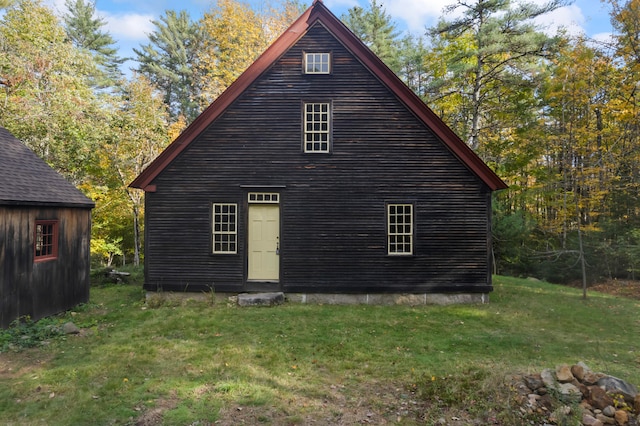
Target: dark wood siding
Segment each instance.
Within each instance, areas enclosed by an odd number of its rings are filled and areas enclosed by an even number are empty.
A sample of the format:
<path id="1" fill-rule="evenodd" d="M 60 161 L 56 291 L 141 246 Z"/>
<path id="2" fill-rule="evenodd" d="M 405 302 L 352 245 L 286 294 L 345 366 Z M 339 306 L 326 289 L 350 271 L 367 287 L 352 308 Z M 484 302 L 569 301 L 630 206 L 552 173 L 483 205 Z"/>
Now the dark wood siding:
<path id="1" fill-rule="evenodd" d="M 451 153 L 442 142 L 321 25 L 317 24 L 263 75 L 154 180 L 157 190 L 146 195 L 146 289 L 201 290 L 212 285 L 216 291 L 238 291 L 245 290 L 247 187 L 276 187 L 281 194 L 281 289 L 292 292 L 436 292 L 449 291 L 482 292 L 491 291 L 488 256 L 490 190 Z M 303 154 L 302 149 L 302 106 L 305 101 L 332 102 L 332 154 Z M 388 256 L 386 244 L 386 203 L 413 203 L 415 207 L 415 255 L 410 257 Z M 240 205 L 239 250 L 237 255 L 211 255 L 211 206 L 213 202 L 234 202 Z M 305 75 L 301 72 L 303 52 L 331 51 L 334 69 L 331 75 Z"/>
<path id="2" fill-rule="evenodd" d="M 0 207 L 0 326 L 6 327 L 16 318 L 28 315 L 34 320 L 69 309 L 80 303 L 87 302 L 89 298 L 90 242 L 91 210 L 78 208 L 23 207 Z M 34 225 L 36 220 L 58 220 L 58 258 L 34 263 Z"/>

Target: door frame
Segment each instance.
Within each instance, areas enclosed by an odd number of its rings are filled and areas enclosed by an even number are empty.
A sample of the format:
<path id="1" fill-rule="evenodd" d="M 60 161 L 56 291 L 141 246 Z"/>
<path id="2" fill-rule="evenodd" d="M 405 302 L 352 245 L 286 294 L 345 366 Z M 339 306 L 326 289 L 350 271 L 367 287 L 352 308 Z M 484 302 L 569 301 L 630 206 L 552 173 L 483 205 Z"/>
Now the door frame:
<path id="1" fill-rule="evenodd" d="M 246 193 L 246 199 L 247 206 L 245 219 L 247 232 L 245 236 L 246 242 L 245 279 L 245 290 L 250 291 L 275 291 L 281 289 L 281 279 L 282 275 L 280 249 L 282 232 L 281 195 L 279 191 L 267 190 L 251 190 Z M 249 263 L 251 254 L 250 250 L 251 224 L 249 220 L 251 205 L 276 205 L 278 208 L 278 226 L 277 245 L 278 278 L 267 280 L 249 278 Z"/>

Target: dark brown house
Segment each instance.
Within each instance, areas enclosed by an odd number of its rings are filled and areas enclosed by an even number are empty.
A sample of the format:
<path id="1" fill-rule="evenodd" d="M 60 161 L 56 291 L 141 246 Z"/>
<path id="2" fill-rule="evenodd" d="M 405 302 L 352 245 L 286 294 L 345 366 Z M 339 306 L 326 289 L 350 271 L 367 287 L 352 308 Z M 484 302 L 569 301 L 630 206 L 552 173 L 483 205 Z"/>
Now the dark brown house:
<path id="1" fill-rule="evenodd" d="M 492 290 L 490 269 L 491 223 L 491 192 L 507 185 L 473 152 L 355 36 L 318 0 L 278 39 L 130 185 L 146 191 L 145 242 L 145 290 L 201 291 L 213 288 L 216 292 L 279 291 L 299 295 L 353 294 L 360 302 L 381 294 L 419 294 L 426 299 L 432 294 L 485 295 Z"/>
<path id="2" fill-rule="evenodd" d="M 49 166 L 20 141 L 4 128 L 0 127 L 0 327 L 7 327 L 13 320 L 28 315 L 34 320 L 69 309 L 89 299 L 90 246 L 91 210 L 95 204 Z"/>

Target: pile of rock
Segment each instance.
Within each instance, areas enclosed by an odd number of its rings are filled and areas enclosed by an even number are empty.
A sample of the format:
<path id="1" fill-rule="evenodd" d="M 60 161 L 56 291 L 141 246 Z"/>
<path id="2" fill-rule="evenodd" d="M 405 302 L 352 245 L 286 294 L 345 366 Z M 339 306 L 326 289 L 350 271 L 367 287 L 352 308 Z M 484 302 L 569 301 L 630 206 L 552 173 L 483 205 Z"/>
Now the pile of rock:
<path id="1" fill-rule="evenodd" d="M 583 362 L 572 365 L 558 365 L 555 370 L 547 369 L 538 374 L 524 376 L 521 383 L 520 392 L 525 399 L 521 409 L 525 415 L 537 415 L 545 417 L 550 424 L 565 424 L 565 419 L 571 418 L 580 421 L 582 425 L 590 426 L 621 425 L 636 426 L 640 425 L 640 394 L 635 386 L 618 378 L 601 373 L 596 373 L 590 370 Z"/>

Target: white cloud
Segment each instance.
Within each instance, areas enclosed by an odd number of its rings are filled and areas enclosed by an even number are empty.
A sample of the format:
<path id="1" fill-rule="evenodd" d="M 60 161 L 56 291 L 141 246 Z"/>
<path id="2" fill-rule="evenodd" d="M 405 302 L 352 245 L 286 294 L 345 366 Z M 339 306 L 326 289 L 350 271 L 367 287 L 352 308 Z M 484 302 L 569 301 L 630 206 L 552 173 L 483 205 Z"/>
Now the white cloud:
<path id="1" fill-rule="evenodd" d="M 124 14 L 113 14 L 106 12 L 98 12 L 101 17 L 106 21 L 105 29 L 117 40 L 124 41 L 146 41 L 148 34 L 152 32 L 155 28 L 151 21 L 156 19 L 153 15 L 147 14 L 128 13 Z"/>
<path id="2" fill-rule="evenodd" d="M 575 35 L 585 33 L 585 26 L 586 20 L 580 8 L 576 5 L 572 4 L 572 5 L 562 7 L 539 17 L 534 20 L 535 23 L 541 26 L 546 33 L 552 35 L 556 33 L 559 28 L 563 28 L 567 30 L 568 34 Z"/>
<path id="3" fill-rule="evenodd" d="M 591 36 L 591 38 L 597 42 L 598 43 L 606 45 L 611 45 L 615 43 L 615 36 L 614 34 L 610 32 L 605 32 L 607 33 L 598 33 Z"/>
<path id="4" fill-rule="evenodd" d="M 96 14 L 105 20 L 106 24 L 104 28 L 118 41 L 143 41 L 147 39 L 147 34 L 153 31 L 154 27 L 150 21 L 157 18 L 150 14 L 143 14 L 131 12 L 129 13 L 119 13 L 115 14 L 100 10 L 96 10 Z M 65 4 L 66 0 L 45 0 L 44 4 L 48 5 L 52 10 L 60 16 L 68 12 Z"/>
<path id="5" fill-rule="evenodd" d="M 426 27 L 434 25 L 439 17 L 443 16 L 443 9 L 448 5 L 452 3 L 452 0 L 432 0 L 428 1 L 420 0 L 395 0 L 383 3 L 386 11 L 396 19 L 400 19 L 405 22 L 408 30 L 413 33 L 424 33 Z M 458 15 L 454 12 L 452 15 L 446 15 L 450 18 Z"/>

